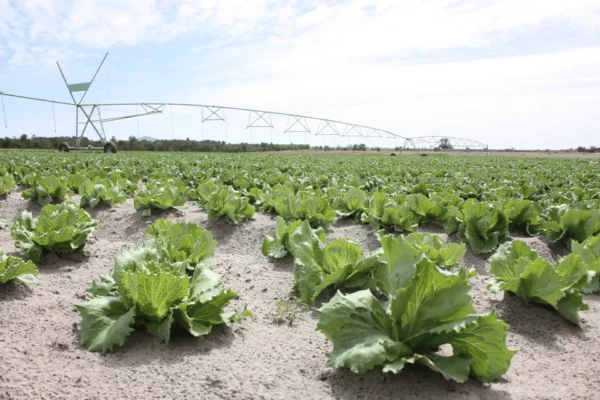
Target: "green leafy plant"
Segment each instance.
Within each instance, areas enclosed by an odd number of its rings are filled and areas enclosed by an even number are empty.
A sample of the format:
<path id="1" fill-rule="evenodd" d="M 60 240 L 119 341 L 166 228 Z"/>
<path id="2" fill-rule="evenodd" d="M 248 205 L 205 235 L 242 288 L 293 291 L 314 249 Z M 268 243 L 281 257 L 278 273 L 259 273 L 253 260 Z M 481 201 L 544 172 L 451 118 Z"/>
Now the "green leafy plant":
<path id="1" fill-rule="evenodd" d="M 19 283 L 31 284 L 37 282 L 36 276 L 38 275 L 37 267 L 30 261 L 25 262 L 23 259 L 16 257 L 6 255 L 0 250 L 0 283 L 5 283 L 12 281 Z"/>
<path id="2" fill-rule="evenodd" d="M 92 208 L 96 207 L 100 203 L 108 205 L 112 207 L 116 204 L 122 203 L 126 201 L 126 195 L 123 187 L 118 184 L 118 183 L 108 179 L 103 179 L 95 178 L 93 179 L 88 179 L 80 186 L 78 191 L 81 196 L 80 202 L 80 206 L 84 207 L 88 205 Z"/>
<path id="3" fill-rule="evenodd" d="M 98 227 L 98 222 L 92 219 L 88 213 L 72 202 L 65 202 L 58 205 L 49 204 L 43 207 L 38 218 L 34 218 L 30 212 L 22 211 L 13 224 L 11 233 L 16 246 L 25 258 L 37 263 L 43 251 L 52 251 L 58 253 L 71 253 L 83 248 L 87 241 L 89 235 L 93 233 Z"/>
<path id="4" fill-rule="evenodd" d="M 0 175 L 0 196 L 8 194 L 16 187 L 16 184 L 14 178 L 10 175 Z"/>
<path id="5" fill-rule="evenodd" d="M 304 221 L 301 226 L 294 231 L 289 240 L 290 251 L 294 257 L 294 270 L 295 288 L 300 292 L 302 299 L 312 305 L 320 293 L 329 286 L 352 288 L 363 288 L 372 286 L 372 273 L 379 264 L 376 252 L 363 258 L 363 250 L 355 243 L 342 239 L 335 240 L 325 245 L 318 233 L 311 228 L 308 221 Z"/>
<path id="6" fill-rule="evenodd" d="M 268 256 L 274 258 L 282 258 L 286 256 L 290 250 L 289 242 L 291 235 L 304 223 L 301 221 L 294 221 L 287 224 L 283 218 L 279 216 L 275 217 L 276 224 L 275 231 L 275 236 L 273 237 L 265 235 L 262 246 L 262 253 L 265 257 Z M 314 230 L 316 234 L 323 243 L 326 239 L 324 229 L 320 227 L 318 229 Z"/>
<path id="7" fill-rule="evenodd" d="M 386 307 L 368 289 L 349 294 L 338 293 L 319 309 L 319 320 L 317 328 L 333 343 L 333 352 L 328 354 L 328 366 L 336 368 L 348 368 L 357 374 L 380 366 L 384 372 L 399 373 L 406 365 L 419 364 L 458 382 L 465 382 L 470 375 L 482 383 L 487 383 L 499 378 L 506 373 L 515 352 L 506 348 L 505 342 L 508 325 L 497 319 L 494 311 L 478 316 L 472 304 L 470 278 L 475 275 L 475 271 L 463 269 L 455 273 L 440 270 L 425 254 L 414 248 L 401 237 L 384 236 L 381 240 L 383 249 L 382 260 L 375 274 L 378 286 L 389 296 Z M 442 345 L 452 346 L 452 356 L 444 356 L 438 351 Z"/>
<path id="8" fill-rule="evenodd" d="M 600 292 L 600 236 L 595 236 L 587 239 L 582 243 L 572 240 L 571 247 L 573 254 L 578 255 L 589 271 L 593 271 L 595 273 L 589 285 L 581 289 L 581 292 L 588 294 Z"/>
<path id="9" fill-rule="evenodd" d="M 449 234 L 454 229 L 458 229 L 458 238 L 464 242 L 468 242 L 472 250 L 475 254 L 488 253 L 492 252 L 502 242 L 506 239 L 508 231 L 508 221 L 503 211 L 493 205 L 494 204 L 483 202 L 479 203 L 474 199 L 468 199 L 463 205 L 460 213 L 455 209 L 453 215 L 456 222 L 450 230 L 446 230 Z M 447 222 L 446 227 L 452 224 Z"/>
<path id="10" fill-rule="evenodd" d="M 313 193 L 303 192 L 294 193 L 291 189 L 285 188 L 280 188 L 273 192 L 271 199 L 272 205 L 277 214 L 287 221 L 300 220 L 307 220 L 311 226 L 315 227 L 319 226 L 326 227 L 333 223 L 337 214 L 331 207 L 326 199 Z"/>
<path id="11" fill-rule="evenodd" d="M 369 206 L 369 199 L 365 193 L 361 190 L 353 187 L 351 187 L 340 197 L 336 197 L 333 202 L 332 207 L 337 213 L 340 216 L 346 218 L 359 218 L 364 210 Z"/>
<path id="12" fill-rule="evenodd" d="M 84 175 L 77 173 L 72 173 L 67 175 L 66 179 L 66 183 L 69 188 L 75 192 L 79 193 L 81 186 L 84 185 L 89 178 L 88 178 Z"/>
<path id="13" fill-rule="evenodd" d="M 575 325 L 580 325 L 578 312 L 589 308 L 584 302 L 580 290 L 589 285 L 594 272 L 589 272 L 581 258 L 577 254 L 572 254 L 560 260 L 556 265 L 544 260 L 524 242 L 516 240 L 509 243 L 504 243 L 490 259 L 492 277 L 489 282 L 488 289 L 495 293 L 499 291 L 511 292 L 522 298 L 525 302 L 549 306 L 556 310 L 562 316 Z"/>
<path id="14" fill-rule="evenodd" d="M 141 211 L 143 216 L 150 216 L 153 210 L 164 210 L 175 209 L 184 205 L 186 201 L 185 195 L 185 188 L 183 184 L 180 180 L 168 180 L 166 181 L 155 181 L 147 183 L 138 192 L 134 198 L 134 206 L 136 210 Z"/>
<path id="15" fill-rule="evenodd" d="M 40 205 L 44 206 L 53 202 L 61 202 L 68 198 L 71 193 L 71 191 L 64 180 L 53 175 L 47 175 L 42 177 L 38 177 L 32 184 L 31 188 L 22 192 L 22 196 L 24 199 L 37 200 Z"/>
<path id="16" fill-rule="evenodd" d="M 510 230 L 518 230 L 526 233 L 531 236 L 535 236 L 539 235 L 541 229 L 540 214 L 539 207 L 534 201 L 512 198 L 503 205 L 503 211 L 507 218 Z"/>
<path id="17" fill-rule="evenodd" d="M 244 220 L 251 219 L 254 215 L 255 211 L 254 207 L 249 204 L 249 200 L 241 195 L 239 192 L 229 187 L 219 187 L 205 198 L 203 196 L 204 201 L 200 203 L 203 209 L 207 212 L 209 219 L 213 220 L 217 220 L 222 217 L 225 217 L 228 223 L 237 224 Z"/>
<path id="18" fill-rule="evenodd" d="M 443 238 L 437 235 L 429 233 L 412 233 L 404 236 L 404 241 L 422 253 L 439 267 L 454 267 L 458 266 L 466 251 L 466 246 L 463 244 L 453 243 L 449 245 L 445 242 Z M 383 236 L 381 230 L 378 234 L 380 238 Z"/>
<path id="19" fill-rule="evenodd" d="M 197 337 L 209 334 L 213 326 L 242 321 L 253 314 L 245 308 L 241 313 L 227 312 L 225 308 L 237 295 L 230 289 L 226 289 L 221 276 L 212 269 L 209 259 L 195 251 L 187 239 L 200 233 L 188 225 L 159 223 L 147 232 L 154 239 L 145 246 L 126 250 L 117 258 L 112 274 L 101 277 L 99 281 L 94 281 L 87 291 L 92 295 L 89 300 L 76 306 L 82 317 L 82 343 L 89 351 L 108 351 L 118 346 L 122 346 L 135 327 L 143 327 L 160 342 L 169 342 L 173 323 Z M 180 237 L 171 241 L 163 237 L 174 233 Z M 190 259 L 181 261 L 181 255 L 190 254 Z M 195 260 L 203 259 L 191 268 Z"/>
<path id="20" fill-rule="evenodd" d="M 369 207 L 362 215 L 360 220 L 364 223 L 369 223 L 375 230 L 384 229 L 397 232 L 412 232 L 418 226 L 418 219 L 410 210 L 409 204 L 405 202 L 401 204 L 396 203 L 390 200 L 386 194 L 382 192 L 374 192 L 369 201 Z"/>
<path id="21" fill-rule="evenodd" d="M 545 216 L 541 223 L 544 234 L 551 242 L 564 241 L 570 244 L 570 240 L 575 240 L 581 242 L 594 235 L 600 234 L 600 209 L 589 210 L 572 208 L 568 205 L 561 205 L 549 207 Z"/>
<path id="22" fill-rule="evenodd" d="M 167 260 L 174 265 L 183 264 L 188 271 L 193 271 L 198 264 L 214 256 L 214 250 L 217 244 L 211 231 L 209 231 L 198 225 L 193 223 L 175 223 L 169 220 L 163 219 L 159 219 L 146 228 L 145 235 L 155 240 L 155 246 L 161 253 L 161 258 Z"/>

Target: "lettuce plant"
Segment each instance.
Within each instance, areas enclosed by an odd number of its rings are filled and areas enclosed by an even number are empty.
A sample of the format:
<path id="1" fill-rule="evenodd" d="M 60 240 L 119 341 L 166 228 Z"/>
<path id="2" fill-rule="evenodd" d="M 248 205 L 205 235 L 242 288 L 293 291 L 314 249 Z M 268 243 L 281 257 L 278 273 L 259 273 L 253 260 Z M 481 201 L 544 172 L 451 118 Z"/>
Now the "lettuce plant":
<path id="1" fill-rule="evenodd" d="M 8 194 L 16 187 L 16 184 L 14 178 L 10 175 L 0 175 L 0 196 Z"/>
<path id="2" fill-rule="evenodd" d="M 221 276 L 213 270 L 206 250 L 201 257 L 189 239 L 199 233 L 188 224 L 172 224 L 158 223 L 147 233 L 154 239 L 146 245 L 124 251 L 116 260 L 112 274 L 101 277 L 99 281 L 94 281 L 87 291 L 92 295 L 89 300 L 76 306 L 82 317 L 82 343 L 90 351 L 108 351 L 123 345 L 130 334 L 136 327 L 143 327 L 160 342 L 169 342 L 171 330 L 174 324 L 181 327 L 197 337 L 209 334 L 213 326 L 238 322 L 252 315 L 246 308 L 242 313 L 227 312 L 225 308 L 237 295 L 230 289 L 226 289 Z M 178 239 L 170 240 L 165 236 L 177 234 Z M 190 258 L 182 261 L 184 254 L 189 254 Z M 194 260 L 201 260 L 194 264 Z"/>
<path id="3" fill-rule="evenodd" d="M 98 222 L 92 219 L 88 213 L 72 202 L 65 202 L 58 205 L 49 204 L 43 207 L 38 218 L 34 218 L 29 211 L 22 211 L 13 225 L 11 234 L 16 246 L 21 252 L 25 258 L 37 263 L 43 251 L 52 251 L 58 253 L 71 253 L 83 248 L 87 241 L 89 235 L 93 233 L 98 227 Z"/>
<path id="4" fill-rule="evenodd" d="M 214 256 L 214 250 L 217 244 L 211 231 L 209 231 L 198 225 L 193 223 L 175 223 L 169 220 L 163 219 L 159 219 L 146 228 L 145 234 L 155 242 L 153 246 L 159 250 L 162 258 L 173 264 L 184 264 L 187 271 L 193 271 L 198 264 Z"/>
<path id="5" fill-rule="evenodd" d="M 379 264 L 376 252 L 363 258 L 363 250 L 355 243 L 342 239 L 335 240 L 325 245 L 319 233 L 311 228 L 308 221 L 304 221 L 301 226 L 292 233 L 289 240 L 290 251 L 294 257 L 294 271 L 295 287 L 305 301 L 312 304 L 323 290 L 329 286 L 352 288 L 363 288 L 371 286 L 373 269 Z"/>
<path id="6" fill-rule="evenodd" d="M 600 292 L 600 236 L 596 236 L 586 239 L 582 244 L 576 241 L 572 241 L 571 246 L 572 252 L 581 258 L 587 269 L 594 272 L 595 274 L 589 285 L 581 289 L 583 293 L 588 294 Z"/>
<path id="7" fill-rule="evenodd" d="M 337 213 L 331 207 L 326 199 L 313 193 L 303 192 L 294 193 L 290 188 L 280 188 L 271 194 L 271 203 L 276 213 L 287 221 L 298 220 L 306 220 L 314 227 L 320 226 L 325 228 L 334 222 Z"/>
<path id="8" fill-rule="evenodd" d="M 53 175 L 47 175 L 42 177 L 38 177 L 32 184 L 31 188 L 22 192 L 22 196 L 24 199 L 37 200 L 40 205 L 44 206 L 53 202 L 61 202 L 68 198 L 71 193 L 71 191 L 64 180 Z"/>
<path id="9" fill-rule="evenodd" d="M 37 267 L 30 261 L 25 262 L 23 259 L 16 257 L 6 255 L 0 250 L 0 283 L 5 283 L 11 281 L 28 284 L 37 282 L 36 276 L 38 275 Z"/>
<path id="10" fill-rule="evenodd" d="M 451 234 L 453 229 L 458 229 L 458 238 L 464 242 L 468 242 L 472 250 L 475 254 L 488 253 L 492 252 L 502 242 L 506 239 L 508 231 L 508 221 L 503 211 L 493 205 L 494 204 L 483 202 L 479 203 L 474 199 L 469 199 L 463 204 L 460 213 L 457 209 L 451 210 L 452 217 L 456 223 L 452 225 L 452 218 L 446 224 L 446 232 Z M 448 229 L 449 225 L 453 228 Z"/>
<path id="11" fill-rule="evenodd" d="M 369 223 L 375 230 L 384 229 L 389 231 L 404 232 L 406 231 L 411 232 L 418 226 L 418 219 L 410 210 L 408 203 L 398 204 L 390 200 L 386 194 L 382 192 L 374 192 L 369 201 L 369 206 L 361 216 L 362 223 Z"/>
<path id="12" fill-rule="evenodd" d="M 185 204 L 186 200 L 184 196 L 185 192 L 185 188 L 183 184 L 180 180 L 168 180 L 164 181 L 157 181 L 146 183 L 138 192 L 134 198 L 134 206 L 136 210 L 141 211 L 143 216 L 150 216 L 153 210 L 164 210 L 175 209 Z"/>
<path id="13" fill-rule="evenodd" d="M 475 275 L 475 271 L 463 269 L 455 273 L 439 270 L 433 262 L 422 253 L 407 243 L 403 237 L 384 236 L 382 240 L 384 262 L 379 265 L 375 275 L 378 285 L 388 296 L 388 302 L 382 303 L 368 289 L 349 294 L 338 293 L 319 309 L 318 329 L 333 343 L 333 351 L 328 354 L 328 366 L 336 368 L 347 368 L 359 374 L 379 366 L 385 372 L 399 373 L 406 365 L 419 364 L 440 373 L 447 379 L 464 382 L 471 376 L 484 384 L 499 378 L 506 373 L 515 352 L 506 348 L 505 342 L 508 325 L 497 319 L 494 311 L 487 314 L 477 314 L 472 304 L 470 278 Z M 442 345 L 451 345 L 453 354 L 449 356 L 440 355 L 439 350 Z"/>
<path id="14" fill-rule="evenodd" d="M 510 230 L 519 230 L 531 236 L 535 236 L 539 235 L 541 227 L 539 207 L 536 203 L 530 200 L 512 198 L 503 205 L 503 211 L 507 218 Z"/>
<path id="15" fill-rule="evenodd" d="M 600 234 L 600 210 L 596 209 L 592 210 L 583 210 L 572 208 L 568 205 L 562 205 L 549 207 L 541 223 L 544 235 L 552 242 L 565 241 L 569 243 L 571 239 L 581 242 L 594 235 Z"/>
<path id="16" fill-rule="evenodd" d="M 265 257 L 268 256 L 274 258 L 282 258 L 286 256 L 290 250 L 290 246 L 289 242 L 291 236 L 295 230 L 302 226 L 303 222 L 301 221 L 294 221 L 287 224 L 283 218 L 278 215 L 275 219 L 276 223 L 275 232 L 275 236 L 273 237 L 265 235 L 262 246 L 262 253 Z M 321 241 L 324 242 L 326 238 L 323 228 L 320 227 L 314 231 Z"/>
<path id="17" fill-rule="evenodd" d="M 433 262 L 439 267 L 454 267 L 458 266 L 466 251 L 466 246 L 463 244 L 453 243 L 449 245 L 445 242 L 443 238 L 437 235 L 429 233 L 413 233 L 406 235 L 404 239 L 406 243 L 417 249 Z M 381 231 L 379 235 L 381 238 Z"/>
<path id="18" fill-rule="evenodd" d="M 241 195 L 238 191 L 230 187 L 220 187 L 205 198 L 205 201 L 199 203 L 207 213 L 210 220 L 217 220 L 222 217 L 225 217 L 228 223 L 235 224 L 247 219 L 251 219 L 254 215 L 255 211 L 254 207 L 249 204 L 249 200 Z"/>
<path id="19" fill-rule="evenodd" d="M 359 218 L 362 213 L 369 205 L 369 199 L 365 193 L 361 190 L 353 187 L 350 187 L 344 194 L 334 199 L 332 206 L 339 216 L 346 218 Z"/>
<path id="20" fill-rule="evenodd" d="M 595 273 L 587 268 L 581 258 L 577 254 L 572 254 L 560 260 L 556 265 L 544 260 L 524 242 L 516 240 L 509 243 L 504 243 L 490 259 L 492 277 L 489 282 L 488 289 L 495 293 L 499 291 L 511 292 L 522 298 L 525 302 L 544 305 L 552 307 L 562 316 L 575 325 L 580 325 L 578 311 L 589 310 L 588 306 L 584 304 L 580 290 L 588 286 Z"/>
<path id="21" fill-rule="evenodd" d="M 206 202 L 209 201 L 212 194 L 220 189 L 222 186 L 216 183 L 210 181 L 206 181 L 198 184 L 196 188 L 189 189 L 187 192 L 187 196 L 188 196 L 190 200 L 195 200 L 201 205 Z"/>
<path id="22" fill-rule="evenodd" d="M 100 203 L 109 205 L 111 207 L 115 205 L 126 201 L 126 195 L 123 187 L 111 180 L 95 178 L 86 180 L 79 188 L 78 192 L 81 196 L 80 202 L 80 206 L 84 207 L 88 205 L 92 208 L 96 207 Z"/>
<path id="23" fill-rule="evenodd" d="M 72 190 L 77 193 L 80 193 L 80 190 L 81 186 L 85 184 L 89 179 L 85 175 L 77 173 L 72 173 L 67 175 L 66 179 L 66 183 L 68 187 Z"/>

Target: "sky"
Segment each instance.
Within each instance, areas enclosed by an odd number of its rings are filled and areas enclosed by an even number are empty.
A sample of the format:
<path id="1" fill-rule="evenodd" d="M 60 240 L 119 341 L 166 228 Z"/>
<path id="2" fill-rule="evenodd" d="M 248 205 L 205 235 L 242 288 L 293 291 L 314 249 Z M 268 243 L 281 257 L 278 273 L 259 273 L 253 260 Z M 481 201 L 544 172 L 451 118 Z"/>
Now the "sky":
<path id="1" fill-rule="evenodd" d="M 404 137 L 437 136 L 459 137 L 481 142 L 494 149 L 559 149 L 600 144 L 600 0 L 393 0 L 371 1 L 195 0 L 156 1 L 152 0 L 0 0 L 0 92 L 72 102 L 56 65 L 58 60 L 69 83 L 89 82 L 105 53 L 109 54 L 83 103 L 187 103 L 256 109 L 324 118 L 383 129 Z M 319 122 L 308 120 L 310 132 L 285 133 L 288 117 L 270 115 L 273 128 L 247 128 L 249 112 L 228 110 L 223 116 L 227 121 L 203 121 L 203 108 L 167 106 L 162 114 L 104 123 L 107 137 L 149 136 L 159 138 L 224 140 L 230 142 L 306 143 L 331 146 L 364 143 L 370 146 L 393 147 L 404 145 L 404 139 L 315 136 Z M 0 112 L 0 137 L 25 134 L 38 136 L 75 135 L 75 107 L 22 100 L 3 96 L 6 121 Z M 140 113 L 141 107 L 101 106 L 101 118 Z"/>

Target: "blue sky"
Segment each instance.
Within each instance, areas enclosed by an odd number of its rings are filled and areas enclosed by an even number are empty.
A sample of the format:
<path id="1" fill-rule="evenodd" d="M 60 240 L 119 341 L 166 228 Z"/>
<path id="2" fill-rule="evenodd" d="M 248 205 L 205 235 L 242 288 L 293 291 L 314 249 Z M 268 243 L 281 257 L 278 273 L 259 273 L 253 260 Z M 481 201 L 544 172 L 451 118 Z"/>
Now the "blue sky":
<path id="1" fill-rule="evenodd" d="M 106 51 L 110 53 L 85 102 L 171 102 L 213 104 L 270 110 L 328 118 L 372 126 L 406 136 L 438 135 L 463 137 L 484 142 L 493 148 L 554 149 L 600 144 L 600 4 L 597 0 L 411 1 L 256 1 L 50 0 L 0 1 L 0 91 L 70 102 L 55 62 L 59 60 L 70 83 L 88 81 Z M 249 114 L 229 111 L 226 123 L 203 123 L 200 109 L 171 108 L 161 115 L 104 124 L 108 135 L 123 139 L 131 135 L 240 141 L 344 145 L 363 141 L 372 146 L 403 145 L 402 140 L 342 138 L 283 133 L 287 118 L 273 117 L 274 129 L 245 129 Z M 52 106 L 5 97 L 8 130 L 2 120 L 0 136 L 55 135 Z M 73 135 L 75 113 L 71 107 L 55 106 L 56 134 Z M 104 107 L 102 118 L 136 112 L 131 107 Z"/>

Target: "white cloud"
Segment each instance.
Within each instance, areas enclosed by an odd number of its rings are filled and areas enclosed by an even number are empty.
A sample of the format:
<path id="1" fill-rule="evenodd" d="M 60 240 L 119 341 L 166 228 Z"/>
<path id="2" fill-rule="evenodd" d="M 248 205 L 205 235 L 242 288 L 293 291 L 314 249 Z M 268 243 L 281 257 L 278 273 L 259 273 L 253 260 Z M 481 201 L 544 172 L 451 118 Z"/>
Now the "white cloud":
<path id="1" fill-rule="evenodd" d="M 540 135 L 546 135 L 544 142 L 567 148 L 569 140 L 559 138 L 571 129 L 578 129 L 570 135 L 582 144 L 593 144 L 593 129 L 600 121 L 592 110 L 600 105 L 596 89 L 600 83 L 600 47 L 594 47 L 600 36 L 600 3 L 596 0 L 503 0 L 377 1 L 315 2 L 272 0 L 173 0 L 32 0 L 23 2 L 0 0 L 0 60 L 4 58 L 9 68 L 43 69 L 58 59 L 65 62 L 97 55 L 99 49 L 124 49 L 177 43 L 182 37 L 198 39 L 178 60 L 154 58 L 151 63 L 169 65 L 187 76 L 161 76 L 161 80 L 171 80 L 172 93 L 157 93 L 153 96 L 182 101 L 216 103 L 303 113 L 373 125 L 408 135 L 442 134 L 481 138 L 499 148 L 517 141 L 525 147 L 537 147 Z M 136 71 L 138 66 L 122 66 Z"/>

